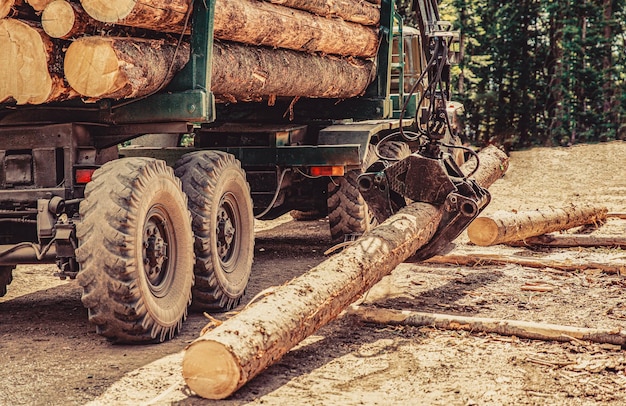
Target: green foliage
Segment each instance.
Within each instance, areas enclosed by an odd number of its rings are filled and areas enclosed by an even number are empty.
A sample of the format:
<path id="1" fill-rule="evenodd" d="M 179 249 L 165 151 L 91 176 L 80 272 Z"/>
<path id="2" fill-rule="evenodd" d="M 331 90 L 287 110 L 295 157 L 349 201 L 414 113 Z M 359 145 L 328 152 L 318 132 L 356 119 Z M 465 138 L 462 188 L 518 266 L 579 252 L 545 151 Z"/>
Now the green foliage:
<path id="1" fill-rule="evenodd" d="M 512 148 L 520 148 L 532 145 L 569 145 L 573 143 L 621 139 L 626 139 L 626 0 L 519 0 L 514 2 L 502 0 L 441 0 L 440 7 L 442 18 L 451 20 L 462 33 L 465 57 L 457 70 L 452 71 L 459 81 L 457 96 L 466 106 L 467 138 L 477 144 L 496 143 Z"/>

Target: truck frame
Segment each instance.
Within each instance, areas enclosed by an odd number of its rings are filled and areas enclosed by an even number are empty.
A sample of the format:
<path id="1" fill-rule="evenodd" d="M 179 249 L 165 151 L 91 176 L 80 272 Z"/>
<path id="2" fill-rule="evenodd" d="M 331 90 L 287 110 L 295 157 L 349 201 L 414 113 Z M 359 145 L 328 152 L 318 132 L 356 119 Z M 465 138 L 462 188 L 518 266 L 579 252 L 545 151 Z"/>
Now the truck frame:
<path id="1" fill-rule="evenodd" d="M 456 137 L 450 123 L 458 106 L 449 105 L 449 46 L 456 38 L 449 25 L 439 20 L 436 0 L 415 2 L 414 9 L 420 20 L 419 32 L 406 30 L 392 0 L 382 0 L 377 74 L 364 96 L 350 99 L 278 99 L 273 103 L 217 104 L 210 90 L 214 0 L 196 1 L 192 12 L 191 60 L 166 88 L 147 97 L 118 101 L 106 99 L 91 104 L 77 101 L 31 106 L 0 105 L 0 221 L 5 225 L 0 232 L 0 296 L 5 294 L 16 264 L 55 263 L 59 267 L 56 277 L 77 278 L 83 289 L 82 301 L 89 311 L 89 318 L 100 334 L 115 342 L 159 342 L 173 337 L 181 327 L 189 305 L 202 310 L 229 310 L 240 303 L 253 267 L 254 219 L 272 219 L 291 211 L 329 217 L 333 240 L 341 240 L 364 232 L 380 221 L 361 195 L 359 179 L 376 160 L 384 167 L 417 151 L 444 164 L 446 175 L 460 176 L 450 160 Z"/>

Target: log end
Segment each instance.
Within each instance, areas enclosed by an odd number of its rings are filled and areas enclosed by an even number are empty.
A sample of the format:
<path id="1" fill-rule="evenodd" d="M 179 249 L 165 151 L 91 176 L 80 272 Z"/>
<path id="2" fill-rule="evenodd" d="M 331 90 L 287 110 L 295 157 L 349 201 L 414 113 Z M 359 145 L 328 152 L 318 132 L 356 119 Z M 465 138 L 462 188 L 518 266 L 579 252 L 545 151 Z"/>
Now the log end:
<path id="1" fill-rule="evenodd" d="M 468 236 L 471 242 L 479 246 L 491 246 L 498 237 L 498 226 L 491 218 L 483 217 L 479 217 L 470 224 L 467 230 Z"/>
<path id="2" fill-rule="evenodd" d="M 14 0 L 6 0 L 4 1 L 0 1 L 0 18 L 4 18 L 9 15 L 14 4 Z"/>
<path id="3" fill-rule="evenodd" d="M 0 102 L 13 99 L 19 104 L 40 104 L 46 101 L 52 89 L 52 80 L 48 68 L 48 56 L 43 39 L 39 31 L 20 21 L 6 18 L 0 20 L 0 65 L 3 73 L 0 77 Z"/>
<path id="4" fill-rule="evenodd" d="M 84 37 L 75 41 L 68 47 L 64 61 L 64 70 L 66 79 L 72 88 L 82 95 L 95 98 L 103 96 L 116 90 L 120 87 L 117 83 L 119 79 L 119 61 L 114 49 L 106 38 L 94 37 Z"/>
<path id="5" fill-rule="evenodd" d="M 70 3 L 64 0 L 54 0 L 43 11 L 41 18 L 42 27 L 47 34 L 54 38 L 63 38 L 70 32 L 75 22 L 75 15 L 74 10 Z"/>
<path id="6" fill-rule="evenodd" d="M 224 344 L 210 340 L 199 340 L 194 342 L 186 349 L 183 360 L 182 367 L 182 371 L 184 379 L 189 388 L 198 395 L 208 399 L 223 399 L 231 395 L 239 388 L 242 373 L 236 358 L 233 354 Z"/>
<path id="7" fill-rule="evenodd" d="M 127 17 L 136 5 L 137 1 L 135 0 L 80 0 L 82 6 L 89 16 L 98 21 L 109 23 L 114 23 Z"/>

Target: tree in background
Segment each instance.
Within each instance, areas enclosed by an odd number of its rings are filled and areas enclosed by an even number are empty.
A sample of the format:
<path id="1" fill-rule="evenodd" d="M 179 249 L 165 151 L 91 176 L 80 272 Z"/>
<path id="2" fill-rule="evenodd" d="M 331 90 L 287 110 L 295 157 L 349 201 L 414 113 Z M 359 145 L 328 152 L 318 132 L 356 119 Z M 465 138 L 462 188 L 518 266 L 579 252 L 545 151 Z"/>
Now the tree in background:
<path id="1" fill-rule="evenodd" d="M 452 18 L 461 35 L 464 59 L 456 71 L 458 78 L 457 94 L 466 106 L 467 138 L 477 144 L 496 143 L 512 148 L 527 147 L 531 145 L 568 145 L 580 142 L 626 139 L 626 37 L 626 0 L 519 0 L 515 2 L 500 0 L 441 0 L 440 7 L 446 18 Z"/>

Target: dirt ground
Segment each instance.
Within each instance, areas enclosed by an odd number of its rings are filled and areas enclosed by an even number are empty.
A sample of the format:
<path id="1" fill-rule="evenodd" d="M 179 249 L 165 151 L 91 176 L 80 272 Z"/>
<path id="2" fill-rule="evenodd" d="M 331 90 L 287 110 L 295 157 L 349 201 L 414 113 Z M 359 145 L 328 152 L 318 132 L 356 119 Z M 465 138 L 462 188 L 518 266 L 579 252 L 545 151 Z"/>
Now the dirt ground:
<path id="1" fill-rule="evenodd" d="M 566 343 L 534 341 L 499 335 L 440 330 L 430 327 L 396 327 L 367 324 L 352 317 L 342 317 L 317 332 L 249 383 L 228 400 L 212 402 L 196 397 L 185 388 L 180 372 L 183 348 L 197 336 L 207 321 L 201 314 L 191 314 L 178 338 L 164 344 L 140 346 L 112 345 L 95 333 L 80 302 L 80 289 L 75 281 L 60 281 L 52 276 L 54 266 L 20 266 L 5 298 L 0 298 L 0 405 L 257 405 L 585 405 L 626 404 L 626 353 L 618 346 L 577 341 Z M 515 265 L 470 267 L 441 265 L 403 264 L 369 292 L 363 301 L 369 305 L 399 309 L 553 323 L 583 327 L 626 329 L 626 279 L 620 275 L 603 273 L 596 270 L 565 272 L 549 268 L 533 269 Z M 486 211 L 535 209 L 584 202 L 605 204 L 611 212 L 626 212 L 626 141 L 602 144 L 512 152 L 510 171 L 490 189 L 494 199 Z M 258 222 L 252 280 L 247 299 L 264 289 L 287 281 L 325 260 L 323 252 L 330 247 L 326 221 L 295 222 L 284 216 L 272 222 Z M 505 253 L 525 257 L 601 262 L 626 266 L 626 251 L 612 248 L 531 249 L 500 246 L 486 249 L 471 246 L 464 233 L 456 242 L 455 252 Z M 612 219 L 593 234 L 626 237 L 626 220 Z M 546 292 L 529 292 L 521 289 L 524 285 L 537 283 L 555 288 Z"/>

